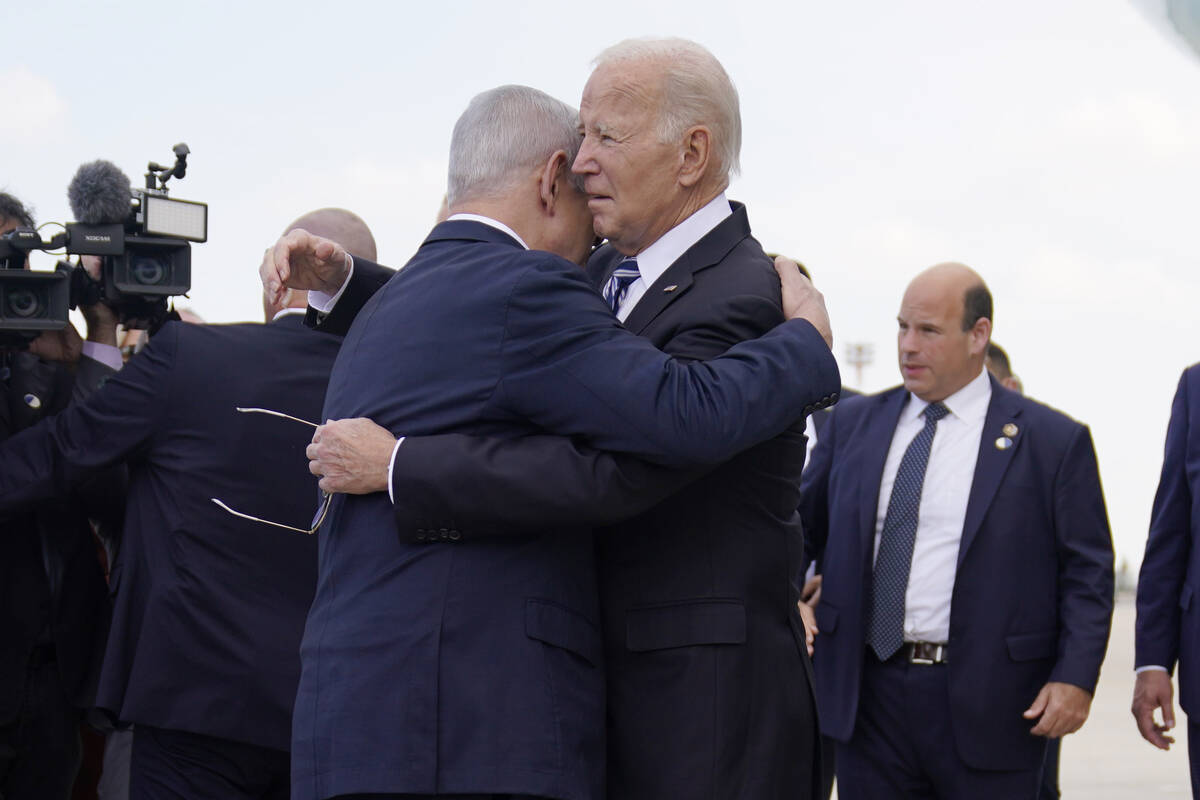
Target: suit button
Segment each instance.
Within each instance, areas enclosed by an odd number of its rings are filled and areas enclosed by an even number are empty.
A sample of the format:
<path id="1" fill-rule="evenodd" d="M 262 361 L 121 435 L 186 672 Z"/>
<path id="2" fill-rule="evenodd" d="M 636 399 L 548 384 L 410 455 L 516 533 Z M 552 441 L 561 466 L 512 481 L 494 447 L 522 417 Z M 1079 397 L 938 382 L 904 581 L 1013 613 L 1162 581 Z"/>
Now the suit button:
<path id="1" fill-rule="evenodd" d="M 452 529 L 449 534 L 449 538 L 453 541 L 457 541 L 461 539 L 461 534 L 457 529 Z"/>
<path id="2" fill-rule="evenodd" d="M 424 529 L 418 529 L 416 532 L 416 539 L 419 541 L 424 541 L 426 537 Z"/>
<path id="3" fill-rule="evenodd" d="M 445 528 L 441 528 L 439 532 L 441 540 L 447 540 L 449 537 L 449 531 Z"/>
<path id="4" fill-rule="evenodd" d="M 831 401 L 836 403 L 840 398 L 840 394 L 836 392 L 830 395 Z"/>

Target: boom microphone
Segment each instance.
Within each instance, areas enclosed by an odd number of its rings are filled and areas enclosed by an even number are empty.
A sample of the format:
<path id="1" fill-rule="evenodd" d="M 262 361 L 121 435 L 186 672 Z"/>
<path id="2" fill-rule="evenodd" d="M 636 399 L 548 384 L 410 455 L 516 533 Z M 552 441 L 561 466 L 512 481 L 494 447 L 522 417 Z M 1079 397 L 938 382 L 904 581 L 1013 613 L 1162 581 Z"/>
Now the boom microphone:
<path id="1" fill-rule="evenodd" d="M 132 190 L 130 180 L 118 167 L 106 160 L 97 160 L 80 166 L 69 185 L 67 194 L 72 213 L 77 221 L 89 225 L 95 225 L 123 223 L 130 214 Z"/>

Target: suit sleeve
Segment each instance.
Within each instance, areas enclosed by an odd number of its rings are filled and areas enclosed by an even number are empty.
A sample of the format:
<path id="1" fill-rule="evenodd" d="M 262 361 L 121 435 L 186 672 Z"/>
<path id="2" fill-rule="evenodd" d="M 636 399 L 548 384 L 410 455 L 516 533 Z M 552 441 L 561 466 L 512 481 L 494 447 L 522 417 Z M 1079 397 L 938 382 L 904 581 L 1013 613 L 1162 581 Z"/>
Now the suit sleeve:
<path id="1" fill-rule="evenodd" d="M 617 324 L 606 305 L 578 273 L 568 273 L 557 264 L 545 264 L 525 271 L 508 300 L 502 375 L 492 399 L 498 409 L 557 434 L 584 437 L 593 448 L 633 454 L 655 463 L 686 468 L 716 464 L 777 434 L 808 413 L 835 401 L 841 384 L 835 360 L 814 326 L 803 320 L 788 320 L 755 341 L 737 344 L 715 360 L 689 363 L 671 358 Z"/>
<path id="2" fill-rule="evenodd" d="M 74 495 L 89 518 L 106 524 L 113 530 L 119 529 L 124 513 L 128 481 L 128 468 L 123 464 L 114 464 L 95 473 L 76 487 Z M 74 376 L 71 404 L 76 405 L 85 402 L 86 398 L 99 389 L 117 371 L 96 359 L 84 356 L 80 360 Z"/>
<path id="3" fill-rule="evenodd" d="M 703 473 L 662 467 L 628 455 L 597 451 L 565 436 L 539 435 L 505 439 L 449 434 L 439 436 L 406 438 L 398 450 L 392 473 L 395 518 L 401 535 L 410 537 L 418 530 L 449 528 L 468 538 L 559 529 L 589 528 L 613 524 L 648 510 Z"/>
<path id="4" fill-rule="evenodd" d="M 490 439 L 456 435 L 408 438 L 398 451 L 391 476 L 396 518 L 401 533 L 430 528 L 450 528 L 467 537 L 558 528 L 600 527 L 616 523 L 646 511 L 703 474 L 703 470 L 669 469 L 626 454 L 599 451 L 569 437 L 541 435 L 510 439 Z M 663 351 L 682 359 L 714 358 L 739 342 L 759 336 L 785 320 L 778 304 L 753 294 L 724 298 L 704 315 L 704 324 L 690 326 L 664 344 Z"/>
<path id="5" fill-rule="evenodd" d="M 385 284 L 395 274 L 395 270 L 356 256 L 352 256 L 354 269 L 349 282 L 333 308 L 327 315 L 310 306 L 305 314 L 305 324 L 317 330 L 339 336 L 345 335 L 359 312 L 375 292 Z"/>
<path id="6" fill-rule="evenodd" d="M 1173 671 L 1178 657 L 1181 620 L 1180 601 L 1184 590 L 1187 567 L 1191 559 L 1192 535 L 1190 520 L 1193 498 L 1186 470 L 1187 446 L 1190 435 L 1190 406 L 1188 375 L 1185 371 L 1175 394 L 1167 434 L 1160 480 L 1153 504 L 1149 531 L 1137 587 L 1137 610 L 1135 634 L 1135 667 L 1158 665 Z"/>
<path id="7" fill-rule="evenodd" d="M 14 436 L 0 446 L 0 513 L 12 512 L 29 503 L 50 498 L 92 476 L 98 470 L 137 455 L 159 429 L 172 401 L 167 391 L 176 354 L 180 322 L 164 326 L 145 349 L 82 403 L 75 403 L 61 412 Z"/>
<path id="8" fill-rule="evenodd" d="M 1107 646 L 1113 608 L 1114 579 L 1112 542 L 1093 444 L 1087 428 L 1079 425 L 1070 443 L 1055 480 L 1054 515 L 1059 567 L 1059 625 L 1058 657 L 1049 680 L 1070 683 L 1093 693 Z"/>
<path id="9" fill-rule="evenodd" d="M 802 475 L 801 482 L 799 511 L 805 537 L 804 561 L 800 578 L 811 563 L 821 561 L 828 540 L 829 520 L 829 481 L 837 435 L 838 412 L 835 407 L 833 413 L 829 414 L 822 433 L 812 451 L 811 460 Z"/>

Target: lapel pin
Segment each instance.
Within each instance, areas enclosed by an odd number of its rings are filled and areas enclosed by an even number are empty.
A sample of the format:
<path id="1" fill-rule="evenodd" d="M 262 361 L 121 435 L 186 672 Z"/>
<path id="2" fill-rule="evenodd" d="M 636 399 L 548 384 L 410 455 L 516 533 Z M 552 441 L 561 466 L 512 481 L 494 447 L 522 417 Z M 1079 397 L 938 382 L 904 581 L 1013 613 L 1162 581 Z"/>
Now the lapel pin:
<path id="1" fill-rule="evenodd" d="M 675 291 L 678 287 L 678 285 L 673 284 L 668 286 L 664 287 L 663 292 L 668 293 Z"/>
<path id="2" fill-rule="evenodd" d="M 1013 443 L 1011 439 L 1006 436 L 996 439 L 994 444 L 997 449 L 1003 451 L 1009 449 Z"/>
<path id="3" fill-rule="evenodd" d="M 1011 422 L 1003 425 L 1002 432 L 1005 437 L 1014 437 L 1018 434 L 1019 430 L 1018 426 Z"/>
<path id="4" fill-rule="evenodd" d="M 40 409 L 42 402 L 40 398 L 33 394 L 26 394 L 23 399 L 26 405 L 30 408 L 35 410 Z"/>

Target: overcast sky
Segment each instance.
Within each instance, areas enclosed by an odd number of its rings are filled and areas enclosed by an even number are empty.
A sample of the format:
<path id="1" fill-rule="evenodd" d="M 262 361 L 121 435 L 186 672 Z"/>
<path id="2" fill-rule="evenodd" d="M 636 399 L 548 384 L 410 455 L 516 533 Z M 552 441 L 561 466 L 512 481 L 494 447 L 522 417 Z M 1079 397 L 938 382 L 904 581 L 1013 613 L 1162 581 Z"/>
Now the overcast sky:
<path id="1" fill-rule="evenodd" d="M 172 186 L 172 196 L 210 204 L 209 242 L 194 247 L 192 307 L 210 322 L 256 319 L 261 315 L 256 270 L 261 253 L 292 219 L 313 208 L 338 204 L 360 213 L 374 229 L 382 262 L 400 266 L 430 228 L 444 189 L 447 142 L 456 117 L 473 94 L 501 83 L 530 83 L 576 105 L 593 57 L 606 46 L 629 36 L 676 35 L 699 40 L 723 62 L 741 93 L 744 128 L 743 171 L 728 194 L 748 204 L 752 227 L 766 248 L 794 255 L 809 266 L 832 311 L 839 358 L 848 342 L 870 343 L 877 355 L 860 380 L 843 359 L 845 381 L 871 391 L 896 384 L 895 317 L 903 287 L 916 272 L 936 262 L 959 259 L 981 271 L 996 297 L 995 339 L 1006 347 L 1029 393 L 1092 426 L 1119 556 L 1140 562 L 1172 395 L 1181 369 L 1200 358 L 1194 309 L 1200 292 L 1196 193 L 1200 183 L 1200 63 L 1128 0 L 1011 0 L 1005 3 L 924 2 L 646 3 L 477 2 L 189 3 L 124 1 L 75 4 L 43 0 L 5 8 L 5 56 L 0 76 L 0 186 L 34 205 L 39 222 L 70 219 L 64 190 L 79 164 L 99 157 L 114 161 L 139 185 L 148 160 L 170 163 L 172 144 L 185 140 L 192 149 L 188 177 Z"/>

